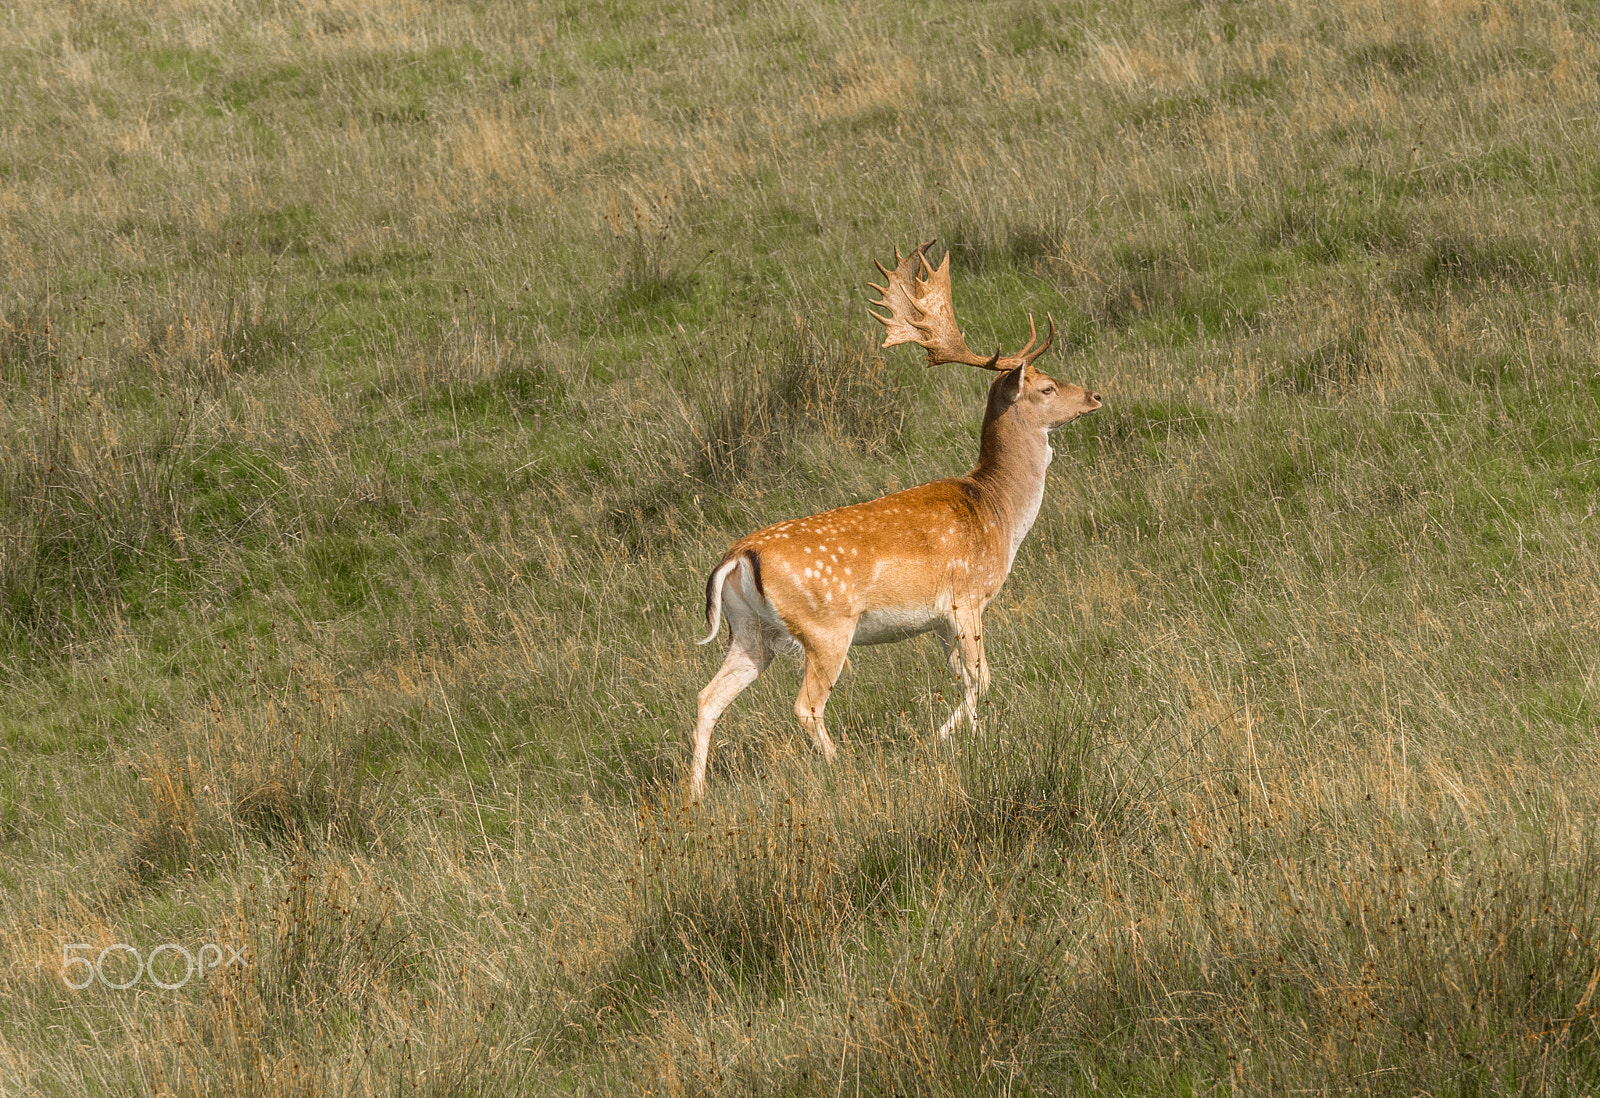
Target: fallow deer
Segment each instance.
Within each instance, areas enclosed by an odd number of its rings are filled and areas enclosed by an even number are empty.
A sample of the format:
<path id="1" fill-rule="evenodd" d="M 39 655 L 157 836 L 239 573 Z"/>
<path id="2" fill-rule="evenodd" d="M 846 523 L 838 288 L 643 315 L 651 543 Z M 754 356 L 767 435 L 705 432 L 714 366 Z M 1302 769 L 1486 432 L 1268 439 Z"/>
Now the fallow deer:
<path id="1" fill-rule="evenodd" d="M 977 465 L 965 476 L 939 480 L 862 503 L 768 526 L 735 542 L 707 579 L 705 601 L 710 633 L 700 644 L 714 640 L 726 616 L 732 637 L 726 659 L 699 696 L 689 795 L 702 796 L 714 723 L 735 697 L 754 681 L 777 653 L 805 653 L 806 669 L 794 711 L 819 752 L 831 760 L 836 750 L 824 726 L 824 707 L 851 645 L 891 642 L 929 631 L 938 634 L 963 698 L 938 731 L 941 738 L 953 732 L 962 716 L 975 727 L 977 701 L 990 684 L 982 633 L 982 615 L 1009 573 L 1017 551 L 1040 510 L 1051 453 L 1048 433 L 1102 406 L 1099 394 L 1048 376 L 1032 366 L 1054 341 L 1054 324 L 1041 347 L 1030 316 L 1030 340 L 1017 354 L 983 357 L 969 351 L 953 312 L 948 252 L 937 270 L 925 258 L 932 239 L 882 272 L 888 285 L 873 285 L 889 315 L 871 314 L 887 328 L 884 348 L 912 342 L 926 349 L 928 366 L 957 363 L 998 372 L 989 390 Z"/>

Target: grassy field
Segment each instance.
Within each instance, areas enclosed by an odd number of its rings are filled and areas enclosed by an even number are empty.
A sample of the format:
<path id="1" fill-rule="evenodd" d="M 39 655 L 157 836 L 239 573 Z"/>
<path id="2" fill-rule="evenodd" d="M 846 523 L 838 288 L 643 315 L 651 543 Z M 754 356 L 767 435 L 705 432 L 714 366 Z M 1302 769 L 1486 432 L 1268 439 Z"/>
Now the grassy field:
<path id="1" fill-rule="evenodd" d="M 1600 1087 L 1600 15 L 1577 1 L 1379 0 L 642 4 L 19 0 L 0 16 L 0 1095 L 1373 1093 L 1585 1095 Z M 721 721 L 706 801 L 684 800 L 693 699 L 722 653 L 698 647 L 703 580 L 731 539 L 757 527 L 969 468 L 988 376 L 881 349 L 865 306 L 873 263 L 932 235 L 951 250 L 958 310 L 973 347 L 1020 344 L 1030 312 L 1063 328 L 1046 370 L 1104 394 L 1106 408 L 1059 434 L 1045 506 L 987 623 L 994 679 L 979 734 L 933 742 L 955 691 L 932 639 L 858 652 L 828 710 L 841 758 L 823 764 L 792 718 L 797 664 L 778 664 Z M 209 942 L 240 956 L 163 990 Z M 142 978 L 118 942 L 159 955 Z"/>

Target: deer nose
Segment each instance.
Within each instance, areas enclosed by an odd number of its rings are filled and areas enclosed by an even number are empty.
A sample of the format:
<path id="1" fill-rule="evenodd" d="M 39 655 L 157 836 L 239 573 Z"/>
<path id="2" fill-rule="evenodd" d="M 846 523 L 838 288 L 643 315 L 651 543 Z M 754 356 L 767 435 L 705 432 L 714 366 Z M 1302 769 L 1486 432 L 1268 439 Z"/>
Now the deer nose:
<path id="1" fill-rule="evenodd" d="M 1098 393 L 1091 391 L 1086 394 L 1088 399 L 1095 407 L 1099 407 L 1102 403 L 1102 398 Z"/>

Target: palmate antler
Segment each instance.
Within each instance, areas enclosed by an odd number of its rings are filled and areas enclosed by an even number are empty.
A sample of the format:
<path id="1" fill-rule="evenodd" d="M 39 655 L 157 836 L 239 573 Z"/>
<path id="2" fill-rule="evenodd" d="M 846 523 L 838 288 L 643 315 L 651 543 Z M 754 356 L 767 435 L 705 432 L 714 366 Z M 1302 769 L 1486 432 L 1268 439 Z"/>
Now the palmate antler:
<path id="1" fill-rule="evenodd" d="M 887 282 L 887 286 L 868 283 L 883 296 L 870 304 L 890 310 L 890 317 L 870 313 L 887 328 L 884 348 L 910 342 L 926 349 L 929 366 L 958 363 L 995 371 L 1013 369 L 1025 363 L 1030 365 L 1047 351 L 1054 339 L 1053 318 L 1046 342 L 1036 350 L 1037 332 L 1030 314 L 1030 341 L 1014 355 L 1003 355 L 999 349 L 990 358 L 977 355 L 968 348 L 954 316 L 948 250 L 938 270 L 931 267 L 924 252 L 936 242 L 929 239 L 903 258 L 895 248 L 897 267 L 892 271 L 877 263 Z"/>

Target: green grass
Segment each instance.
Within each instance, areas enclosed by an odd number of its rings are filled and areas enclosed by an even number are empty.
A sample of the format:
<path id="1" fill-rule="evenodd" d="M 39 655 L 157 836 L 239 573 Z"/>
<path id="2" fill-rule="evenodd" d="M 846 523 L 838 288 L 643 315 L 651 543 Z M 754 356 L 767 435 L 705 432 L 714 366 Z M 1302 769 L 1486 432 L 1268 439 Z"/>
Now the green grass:
<path id="1" fill-rule="evenodd" d="M 1597 694 L 1600 572 L 1594 136 L 1600 29 L 1580 5 L 1097 5 L 1002 1 L 848 9 L 828 4 L 157 7 L 118 16 L 18 7 L 0 39 L 0 758 L 0 1091 L 7 1093 L 1314 1093 L 1591 1094 L 1600 1079 Z M 973 348 L 1020 345 L 1031 315 L 1060 329 L 1047 370 L 1104 394 L 1106 407 L 1058 436 L 1045 506 L 987 623 L 994 682 L 979 733 L 933 742 L 955 692 L 931 640 L 857 652 L 828 709 L 840 760 L 815 759 L 791 716 L 798 669 L 778 663 L 722 718 L 705 803 L 683 802 L 693 701 L 720 654 L 699 647 L 703 579 L 733 537 L 970 467 L 988 378 L 880 348 L 863 286 L 881 261 L 933 235 L 951 251 L 959 316 Z M 248 959 L 172 991 L 67 987 L 62 946 L 230 943 Z"/>

